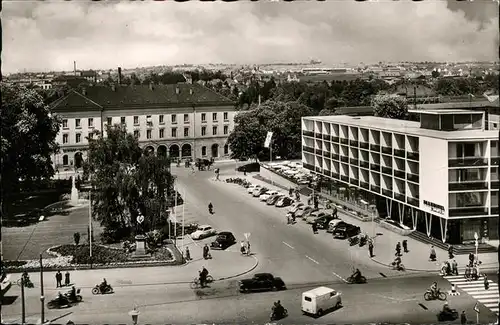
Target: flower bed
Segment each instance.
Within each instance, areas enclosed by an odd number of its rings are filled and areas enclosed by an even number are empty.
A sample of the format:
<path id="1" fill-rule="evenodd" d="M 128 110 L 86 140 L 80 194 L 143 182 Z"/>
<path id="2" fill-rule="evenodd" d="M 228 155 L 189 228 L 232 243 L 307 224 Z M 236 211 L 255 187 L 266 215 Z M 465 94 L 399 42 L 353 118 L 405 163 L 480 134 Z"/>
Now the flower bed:
<path id="1" fill-rule="evenodd" d="M 91 264 L 90 253 L 90 249 L 88 245 L 61 245 L 49 249 L 49 252 L 53 252 L 60 256 L 67 257 L 71 257 L 71 264 Z M 99 264 L 105 264 L 121 262 L 125 262 L 129 259 L 129 255 L 122 250 L 100 245 L 92 245 L 92 263 Z"/>
<path id="2" fill-rule="evenodd" d="M 389 230 L 397 233 L 404 236 L 407 236 L 413 232 L 413 230 L 409 227 L 405 225 L 402 225 L 390 219 L 386 219 L 381 222 L 380 221 L 380 226 Z"/>

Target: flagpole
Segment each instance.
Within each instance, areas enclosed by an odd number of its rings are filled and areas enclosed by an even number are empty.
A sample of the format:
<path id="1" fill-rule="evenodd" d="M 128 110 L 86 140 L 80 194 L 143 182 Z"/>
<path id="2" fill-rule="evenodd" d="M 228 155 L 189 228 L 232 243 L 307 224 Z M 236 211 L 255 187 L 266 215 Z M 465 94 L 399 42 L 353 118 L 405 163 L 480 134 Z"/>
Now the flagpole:
<path id="1" fill-rule="evenodd" d="M 92 206 L 92 200 L 91 196 L 92 186 L 89 191 L 89 251 L 90 263 L 92 269 L 92 209 L 91 204 Z"/>
<path id="2" fill-rule="evenodd" d="M 177 246 L 176 244 L 177 234 L 176 229 L 177 231 L 177 190 L 174 188 L 175 193 L 174 204 L 175 223 L 174 232 L 174 245 Z"/>
<path id="3" fill-rule="evenodd" d="M 184 188 L 183 194 L 184 200 L 182 210 L 182 249 L 185 250 L 184 246 L 185 228 L 185 207 L 187 198 L 186 197 L 186 193 Z"/>

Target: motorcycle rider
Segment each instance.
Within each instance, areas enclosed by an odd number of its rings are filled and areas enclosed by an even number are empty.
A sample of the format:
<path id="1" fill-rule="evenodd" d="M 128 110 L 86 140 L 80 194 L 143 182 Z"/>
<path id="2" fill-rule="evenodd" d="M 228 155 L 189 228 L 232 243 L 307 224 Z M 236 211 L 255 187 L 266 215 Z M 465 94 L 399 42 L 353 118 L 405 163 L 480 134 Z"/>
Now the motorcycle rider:
<path id="1" fill-rule="evenodd" d="M 207 269 L 203 266 L 202 270 L 199 274 L 199 278 L 201 287 L 204 287 L 206 283 L 207 277 L 209 273 Z"/>
<path id="2" fill-rule="evenodd" d="M 401 257 L 398 255 L 397 255 L 393 263 L 393 264 L 396 268 L 397 269 L 399 270 L 400 269 L 401 261 Z"/>
<path id="3" fill-rule="evenodd" d="M 73 285 L 69 293 L 69 297 L 71 301 L 77 301 L 76 290 L 76 289 Z"/>
<path id="4" fill-rule="evenodd" d="M 442 313 L 446 315 L 451 315 L 453 312 L 451 308 L 449 307 L 448 302 L 445 302 L 443 306 Z"/>
<path id="5" fill-rule="evenodd" d="M 27 271 L 25 269 L 22 274 L 23 281 L 25 286 L 29 283 L 31 282 Z"/>
<path id="6" fill-rule="evenodd" d="M 99 288 L 102 294 L 103 293 L 104 293 L 106 289 L 108 286 L 107 282 L 105 278 L 103 278 L 103 280 L 101 284 L 100 283 Z"/>
<path id="7" fill-rule="evenodd" d="M 214 213 L 213 212 L 213 206 L 211 202 L 208 204 L 208 209 L 210 214 Z"/>
<path id="8" fill-rule="evenodd" d="M 284 309 L 280 302 L 280 300 L 278 300 L 278 301 L 274 303 L 274 305 L 272 309 L 273 315 L 276 317 L 281 317 L 283 314 L 283 309 Z"/>
<path id="9" fill-rule="evenodd" d="M 359 281 L 361 278 L 361 274 L 360 270 L 356 268 L 355 272 L 353 273 L 352 277 L 355 282 L 359 282 Z"/>
<path id="10" fill-rule="evenodd" d="M 59 290 L 57 298 L 57 303 L 58 301 L 59 306 L 63 306 L 67 304 L 67 299 Z"/>
<path id="11" fill-rule="evenodd" d="M 439 293 L 439 289 L 437 283 L 438 282 L 433 282 L 431 286 L 430 285 L 430 290 L 431 294 L 435 297 L 437 297 L 438 293 Z"/>

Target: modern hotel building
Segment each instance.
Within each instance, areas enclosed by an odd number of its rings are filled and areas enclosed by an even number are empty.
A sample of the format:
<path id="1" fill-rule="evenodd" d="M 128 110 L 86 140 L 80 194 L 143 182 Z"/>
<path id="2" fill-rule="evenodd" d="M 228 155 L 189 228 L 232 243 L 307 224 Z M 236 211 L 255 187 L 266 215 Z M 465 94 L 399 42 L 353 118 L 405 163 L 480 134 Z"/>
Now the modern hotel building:
<path id="1" fill-rule="evenodd" d="M 499 155 L 498 146 L 499 130 L 485 130 L 485 113 L 466 110 L 419 110 L 420 122 L 407 121 L 368 116 L 357 117 L 345 116 L 328 116 L 306 117 L 302 118 L 302 159 L 304 167 L 341 187 L 357 188 L 367 195 L 385 199 L 387 214 L 400 223 L 447 243 L 456 244 L 473 241 L 475 232 L 483 239 L 498 240 L 498 210 L 499 187 L 498 169 Z"/>

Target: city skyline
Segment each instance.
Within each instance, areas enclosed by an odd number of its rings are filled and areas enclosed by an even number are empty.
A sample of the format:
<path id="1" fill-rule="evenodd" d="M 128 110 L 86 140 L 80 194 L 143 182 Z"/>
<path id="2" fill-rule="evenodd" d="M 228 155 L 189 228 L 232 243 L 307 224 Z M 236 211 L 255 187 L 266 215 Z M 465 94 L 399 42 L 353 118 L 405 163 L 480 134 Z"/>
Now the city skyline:
<path id="1" fill-rule="evenodd" d="M 117 66 L 132 68 L 137 66 L 220 63 L 235 64 L 249 64 L 291 62 L 306 62 L 312 59 L 319 59 L 325 64 L 389 61 L 493 61 L 498 58 L 498 5 L 493 2 L 459 3 L 455 1 L 370 3 L 340 2 L 318 3 L 178 3 L 110 2 L 103 3 L 87 2 L 80 3 L 55 1 L 50 3 L 28 2 L 9 2 L 3 4 L 3 17 L 4 45 L 2 56 L 4 74 L 27 71 L 72 70 L 73 61 L 77 61 L 79 69 L 108 69 Z"/>

